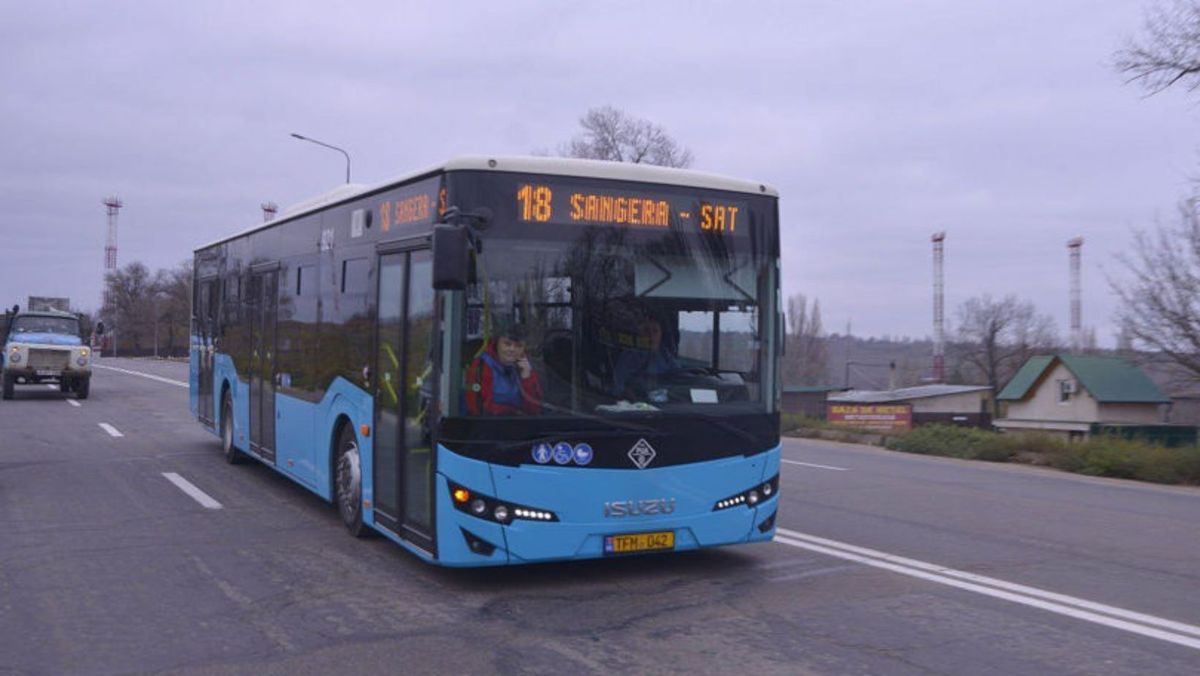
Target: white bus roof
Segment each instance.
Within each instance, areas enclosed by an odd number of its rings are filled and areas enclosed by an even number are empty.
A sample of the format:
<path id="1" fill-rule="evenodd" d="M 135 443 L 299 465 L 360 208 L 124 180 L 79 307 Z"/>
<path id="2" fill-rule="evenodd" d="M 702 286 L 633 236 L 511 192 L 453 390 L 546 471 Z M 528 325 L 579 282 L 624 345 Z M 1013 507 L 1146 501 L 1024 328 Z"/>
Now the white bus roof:
<path id="1" fill-rule="evenodd" d="M 358 196 L 383 190 L 417 178 L 445 171 L 470 170 L 543 174 L 652 183 L 745 193 L 778 197 L 778 192 L 770 185 L 702 172 L 649 165 L 596 160 L 548 157 L 468 155 L 455 157 L 442 164 L 402 175 L 377 184 L 347 184 L 339 186 L 326 193 L 301 201 L 282 210 L 277 220 L 255 225 L 245 230 L 198 247 L 197 251 L 265 229 L 291 219 Z"/>

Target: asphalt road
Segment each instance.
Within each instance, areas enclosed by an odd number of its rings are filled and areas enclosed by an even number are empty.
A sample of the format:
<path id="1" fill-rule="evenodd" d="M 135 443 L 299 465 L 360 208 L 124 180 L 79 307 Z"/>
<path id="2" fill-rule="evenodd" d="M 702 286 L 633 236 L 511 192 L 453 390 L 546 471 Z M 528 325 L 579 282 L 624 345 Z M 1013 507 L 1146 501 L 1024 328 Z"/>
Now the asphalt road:
<path id="1" fill-rule="evenodd" d="M 346 535 L 332 507 L 260 465 L 226 466 L 211 435 L 189 416 L 184 364 L 104 359 L 103 365 L 155 375 L 159 380 L 103 368 L 94 375 L 91 397 L 77 406 L 49 387 L 18 388 L 17 400 L 0 402 L 0 674 L 180 673 L 185 674 L 467 673 L 1012 674 L 1193 674 L 1200 670 L 1200 491 L 1080 477 L 1027 468 L 902 455 L 865 447 L 798 440 L 785 441 L 780 533 L 774 543 L 673 555 L 473 571 L 432 568 L 382 539 L 357 541 Z M 193 486 L 220 505 L 205 507 L 179 486 Z"/>

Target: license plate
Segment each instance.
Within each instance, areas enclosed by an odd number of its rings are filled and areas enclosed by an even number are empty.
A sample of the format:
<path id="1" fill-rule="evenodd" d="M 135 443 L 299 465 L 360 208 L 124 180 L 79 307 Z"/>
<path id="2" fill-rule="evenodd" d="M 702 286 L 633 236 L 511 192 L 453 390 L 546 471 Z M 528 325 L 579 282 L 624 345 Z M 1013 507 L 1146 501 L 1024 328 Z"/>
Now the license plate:
<path id="1" fill-rule="evenodd" d="M 614 535 L 604 536 L 604 554 L 620 554 L 661 550 L 670 550 L 674 548 L 675 542 L 675 534 L 673 531 L 655 532 Z"/>
<path id="2" fill-rule="evenodd" d="M 56 370 L 39 369 L 35 371 L 37 376 L 60 376 L 60 371 Z"/>

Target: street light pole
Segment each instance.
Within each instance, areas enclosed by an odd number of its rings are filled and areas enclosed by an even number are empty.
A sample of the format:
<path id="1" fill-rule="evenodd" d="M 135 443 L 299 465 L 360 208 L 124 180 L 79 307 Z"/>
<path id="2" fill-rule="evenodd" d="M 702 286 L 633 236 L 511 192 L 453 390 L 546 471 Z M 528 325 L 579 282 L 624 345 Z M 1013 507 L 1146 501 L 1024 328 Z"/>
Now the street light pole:
<path id="1" fill-rule="evenodd" d="M 343 149 L 293 132 L 289 135 L 296 139 L 306 141 L 331 149 L 335 150 L 343 154 L 346 160 L 346 183 L 350 184 L 350 155 Z"/>

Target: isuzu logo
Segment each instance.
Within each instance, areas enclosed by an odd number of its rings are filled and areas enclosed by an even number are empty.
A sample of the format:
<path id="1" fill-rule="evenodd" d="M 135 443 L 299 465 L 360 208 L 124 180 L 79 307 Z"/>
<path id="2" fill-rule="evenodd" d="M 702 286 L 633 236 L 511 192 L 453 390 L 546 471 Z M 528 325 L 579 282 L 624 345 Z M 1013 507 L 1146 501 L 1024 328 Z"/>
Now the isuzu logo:
<path id="1" fill-rule="evenodd" d="M 658 498 L 660 499 L 611 501 L 604 503 L 604 517 L 618 517 L 669 514 L 674 512 L 676 504 L 676 498 Z"/>
<path id="2" fill-rule="evenodd" d="M 649 465 L 656 456 L 656 452 L 650 444 L 644 439 L 640 439 L 628 452 L 628 456 L 638 469 L 643 469 Z"/>

